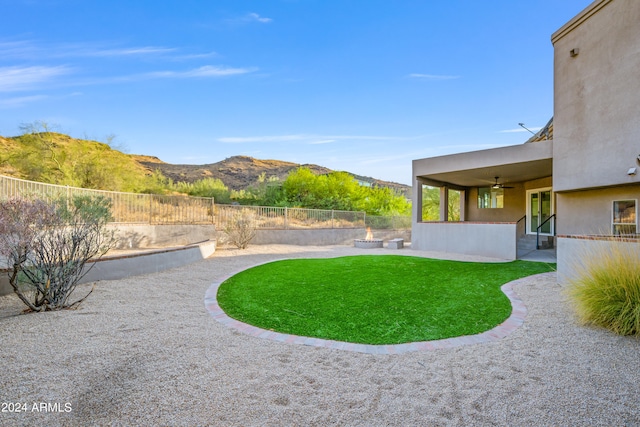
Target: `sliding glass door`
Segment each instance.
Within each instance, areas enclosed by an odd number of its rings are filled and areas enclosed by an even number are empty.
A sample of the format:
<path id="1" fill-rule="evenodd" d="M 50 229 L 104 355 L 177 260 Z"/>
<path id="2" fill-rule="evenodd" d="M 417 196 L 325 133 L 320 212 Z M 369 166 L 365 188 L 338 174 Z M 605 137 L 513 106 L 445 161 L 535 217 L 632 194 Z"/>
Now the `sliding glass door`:
<path id="1" fill-rule="evenodd" d="M 545 235 L 553 235 L 553 220 L 545 221 L 553 214 L 552 191 L 551 188 L 541 189 L 531 190 L 527 192 L 527 215 L 530 219 L 527 234 L 536 234 L 539 226 L 543 224 L 540 228 L 540 234 Z"/>

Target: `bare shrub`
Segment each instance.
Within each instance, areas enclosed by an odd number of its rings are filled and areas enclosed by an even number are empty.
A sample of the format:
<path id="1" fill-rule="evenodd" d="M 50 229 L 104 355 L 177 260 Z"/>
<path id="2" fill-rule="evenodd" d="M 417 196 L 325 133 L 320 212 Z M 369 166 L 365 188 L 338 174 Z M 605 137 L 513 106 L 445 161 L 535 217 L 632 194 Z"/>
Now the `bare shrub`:
<path id="1" fill-rule="evenodd" d="M 72 303 L 67 302 L 80 280 L 92 267 L 84 268 L 90 259 L 98 259 L 108 251 L 115 243 L 114 231 L 106 231 L 106 224 L 110 217 L 110 200 L 100 197 L 78 196 L 68 200 L 62 199 L 52 202 L 33 199 L 22 199 L 18 198 L 0 201 L 0 253 L 6 260 L 9 270 L 9 281 L 16 294 L 27 306 L 30 311 L 57 310 L 74 306 L 84 300 L 86 296 Z"/>
<path id="2" fill-rule="evenodd" d="M 256 216 L 254 211 L 250 209 L 242 209 L 242 210 L 235 212 L 225 226 L 224 230 L 228 237 L 228 241 L 240 249 L 246 249 L 253 238 L 255 237 L 257 228 Z"/>

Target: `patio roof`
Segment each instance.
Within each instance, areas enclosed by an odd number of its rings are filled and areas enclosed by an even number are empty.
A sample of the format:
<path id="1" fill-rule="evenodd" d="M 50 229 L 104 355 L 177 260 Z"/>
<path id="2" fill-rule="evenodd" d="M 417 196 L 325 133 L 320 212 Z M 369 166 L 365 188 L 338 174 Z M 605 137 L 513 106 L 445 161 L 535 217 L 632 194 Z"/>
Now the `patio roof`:
<path id="1" fill-rule="evenodd" d="M 495 183 L 496 176 L 500 184 L 507 184 L 528 181 L 552 175 L 553 140 L 545 140 L 513 146 L 414 160 L 413 165 L 413 177 L 426 184 L 440 187 L 446 185 L 452 188 L 458 187 L 462 188 L 485 186 Z"/>

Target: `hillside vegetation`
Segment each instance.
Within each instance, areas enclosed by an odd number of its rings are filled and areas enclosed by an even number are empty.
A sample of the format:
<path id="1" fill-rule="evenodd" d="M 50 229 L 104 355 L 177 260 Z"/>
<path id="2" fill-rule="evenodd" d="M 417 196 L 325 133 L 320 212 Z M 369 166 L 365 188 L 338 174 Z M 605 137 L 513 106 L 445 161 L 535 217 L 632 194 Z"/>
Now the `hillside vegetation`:
<path id="1" fill-rule="evenodd" d="M 130 156 L 112 148 L 107 144 L 95 141 L 75 139 L 63 134 L 51 132 L 37 132 L 9 138 L 0 137 L 0 174 L 41 182 L 104 190 L 137 192 L 144 190 L 149 172 L 146 168 Z"/>
<path id="2" fill-rule="evenodd" d="M 37 122 L 21 135 L 14 137 L 0 137 L 0 174 L 40 182 L 103 190 L 163 194 L 184 194 L 203 197 L 214 197 L 217 203 L 234 203 L 269 206 L 280 206 L 343 210 L 361 210 L 373 215 L 410 215 L 410 205 L 406 198 L 410 187 L 400 184 L 356 176 L 347 172 L 338 172 L 316 165 L 303 165 L 276 160 L 260 160 L 245 156 L 234 156 L 217 163 L 205 165 L 171 165 L 153 156 L 125 154 L 102 142 L 72 138 L 67 135 L 50 131 L 45 123 Z"/>

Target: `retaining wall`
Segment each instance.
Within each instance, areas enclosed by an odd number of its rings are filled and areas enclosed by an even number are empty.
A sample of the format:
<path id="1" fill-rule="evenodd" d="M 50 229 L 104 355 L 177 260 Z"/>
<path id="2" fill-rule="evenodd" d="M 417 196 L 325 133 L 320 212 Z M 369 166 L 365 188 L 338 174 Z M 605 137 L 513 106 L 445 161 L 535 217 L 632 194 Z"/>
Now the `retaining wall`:
<path id="1" fill-rule="evenodd" d="M 352 229 L 304 229 L 282 230 L 269 230 L 263 229 L 257 230 L 256 237 L 251 241 L 250 245 L 279 244 L 284 244 L 304 246 L 321 245 L 352 245 L 354 239 L 364 239 L 366 236 L 366 228 L 354 228 Z M 411 230 L 373 230 L 373 234 L 375 238 L 383 239 L 386 241 L 395 238 L 402 238 L 407 242 L 411 241 Z M 226 241 L 226 235 L 222 232 L 217 232 L 217 239 L 221 242 Z"/>
<path id="2" fill-rule="evenodd" d="M 226 237 L 223 232 L 216 232 L 214 225 L 122 225 L 117 225 L 119 240 L 118 249 L 144 249 L 152 247 L 156 249 L 134 254 L 103 257 L 83 279 L 82 283 L 100 280 L 114 280 L 134 275 L 151 273 L 189 264 L 209 256 L 215 252 L 217 235 L 224 241 Z M 257 235 L 250 245 L 283 244 L 306 246 L 315 245 L 353 245 L 353 240 L 366 238 L 366 228 L 355 228 L 353 229 L 257 230 Z M 386 241 L 396 238 L 402 238 L 406 243 L 411 241 L 411 230 L 373 230 L 374 237 Z M 8 282 L 8 275 L 0 269 L 0 296 L 14 292 Z M 157 249 L 161 247 L 173 247 L 166 249 Z"/>
<path id="3" fill-rule="evenodd" d="M 116 249 L 135 249 L 156 248 L 184 246 L 213 239 L 216 237 L 215 227 L 213 224 L 207 225 L 156 225 L 134 224 L 110 224 L 109 227 L 116 229 L 117 242 Z"/>
<path id="4" fill-rule="evenodd" d="M 581 275 L 585 270 L 587 265 L 593 262 L 598 262 L 598 256 L 601 254 L 606 254 L 610 253 L 618 248 L 623 251 L 636 252 L 640 258 L 640 238 L 634 238 L 615 237 L 607 236 L 589 236 L 567 235 L 559 235 L 557 239 L 557 279 L 560 284 L 567 284 Z"/>
<path id="5" fill-rule="evenodd" d="M 144 252 L 139 252 L 123 255 L 116 255 L 106 256 L 97 261 L 88 263 L 86 268 L 91 268 L 87 274 L 78 283 L 88 283 L 100 280 L 115 280 L 137 275 L 153 273 L 190 264 L 208 257 L 214 253 L 216 248 L 216 241 L 212 240 L 178 248 L 151 250 Z M 13 290 L 9 283 L 8 274 L 0 269 L 0 296 L 10 294 Z"/>

